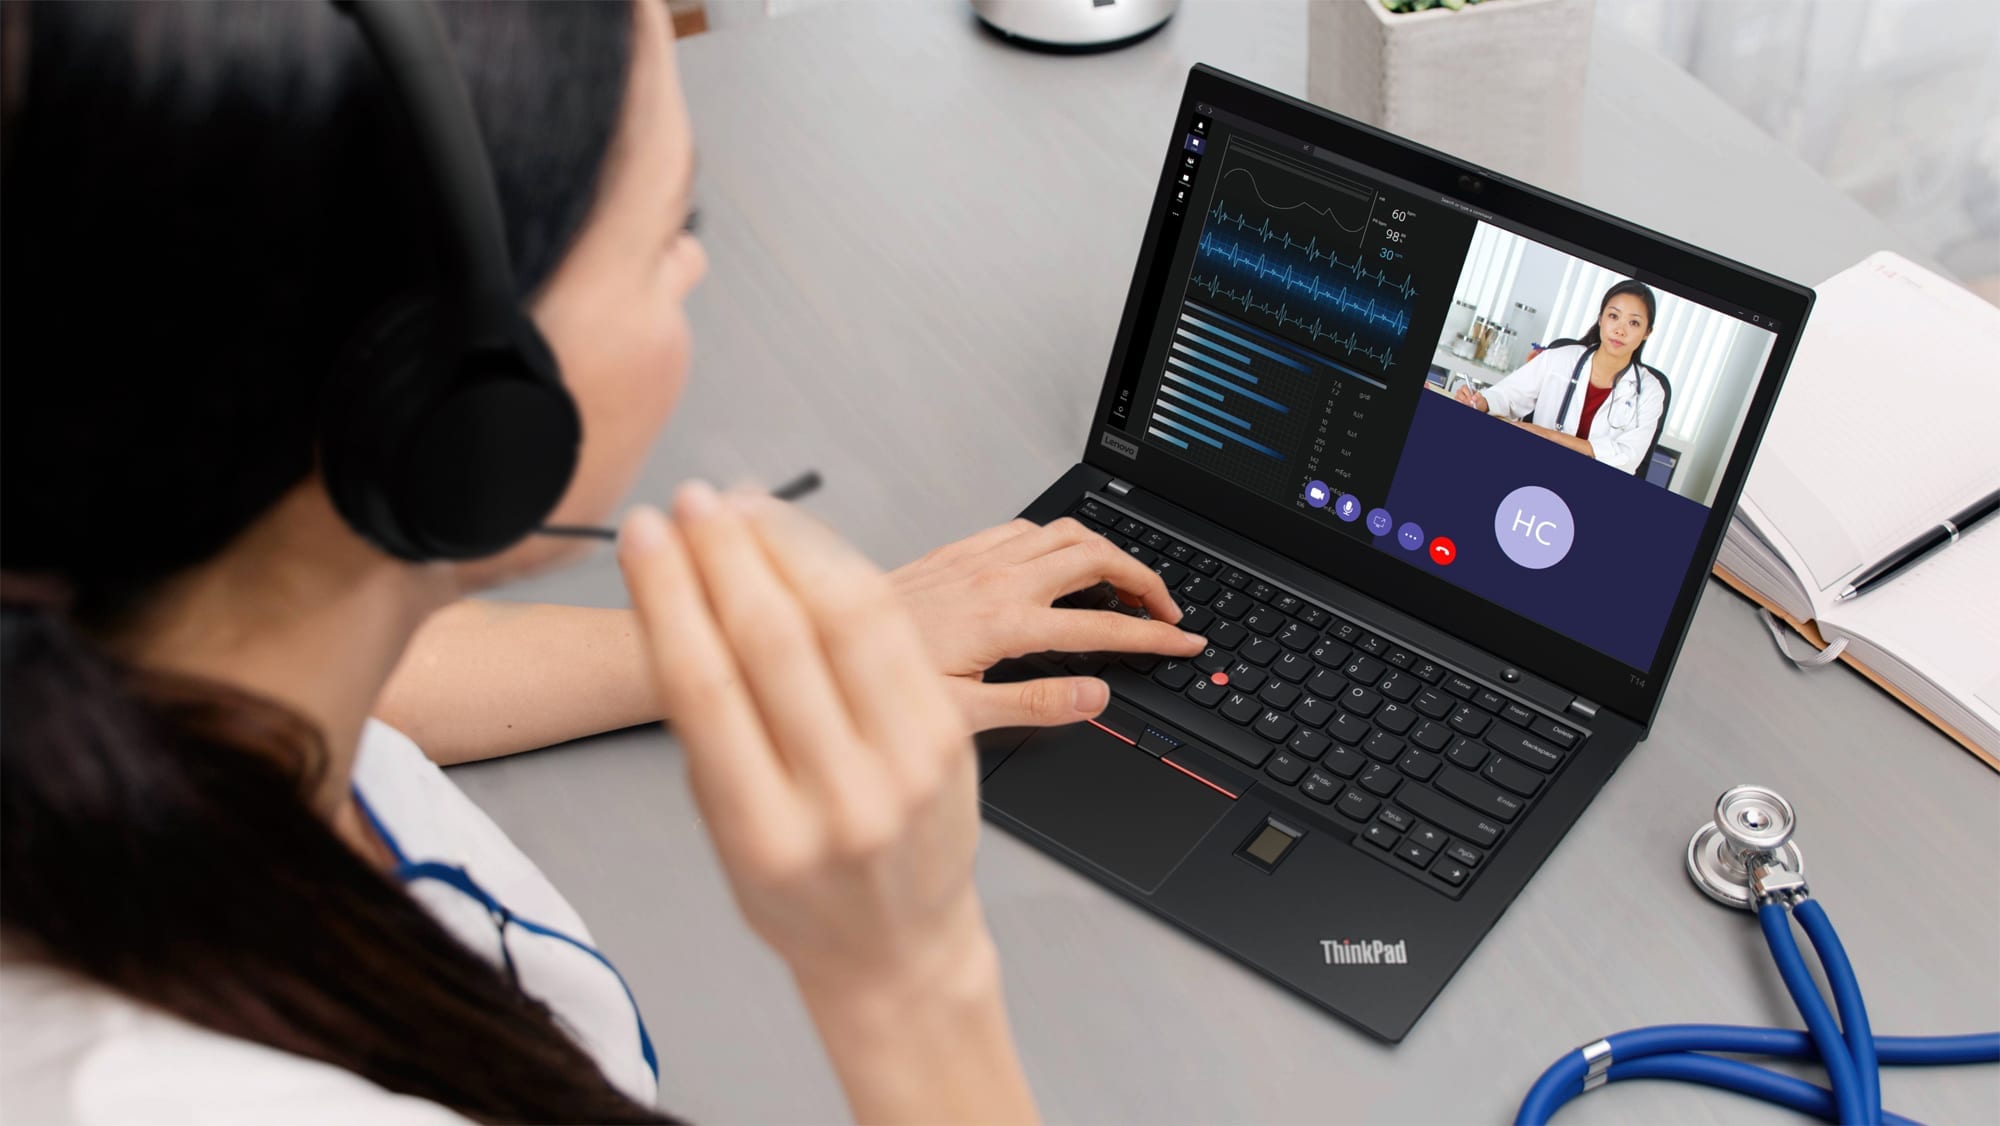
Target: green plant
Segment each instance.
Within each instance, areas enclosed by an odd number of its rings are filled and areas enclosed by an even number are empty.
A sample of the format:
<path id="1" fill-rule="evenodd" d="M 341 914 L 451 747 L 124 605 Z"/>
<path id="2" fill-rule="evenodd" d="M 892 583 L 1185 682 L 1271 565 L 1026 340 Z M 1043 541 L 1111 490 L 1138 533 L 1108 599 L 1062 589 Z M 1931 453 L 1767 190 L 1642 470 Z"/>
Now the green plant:
<path id="1" fill-rule="evenodd" d="M 1463 8 L 1469 4 L 1477 4 L 1481 0 L 1381 0 L 1383 7 L 1393 13 L 1407 13 L 1421 11 L 1439 7 L 1455 10 Z"/>

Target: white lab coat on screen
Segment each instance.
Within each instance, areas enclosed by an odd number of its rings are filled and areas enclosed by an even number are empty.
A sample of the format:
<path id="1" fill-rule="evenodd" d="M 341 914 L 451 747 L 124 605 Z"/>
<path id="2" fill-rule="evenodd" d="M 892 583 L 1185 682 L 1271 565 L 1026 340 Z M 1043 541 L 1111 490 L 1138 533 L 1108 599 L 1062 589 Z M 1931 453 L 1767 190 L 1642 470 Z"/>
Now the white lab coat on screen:
<path id="1" fill-rule="evenodd" d="M 1546 349 L 1483 392 L 1492 415 L 1516 419 L 1527 418 L 1538 425 L 1573 435 L 1577 434 L 1589 381 L 1589 363 L 1578 369 L 1578 361 L 1594 350 L 1579 343 Z M 1652 446 L 1667 399 L 1666 385 L 1656 373 L 1642 365 L 1630 365 L 1615 378 L 1610 394 L 1594 416 L 1589 439 L 1596 460 L 1627 473 L 1637 472 Z M 1573 379 L 1577 383 L 1573 395 L 1568 392 Z"/>

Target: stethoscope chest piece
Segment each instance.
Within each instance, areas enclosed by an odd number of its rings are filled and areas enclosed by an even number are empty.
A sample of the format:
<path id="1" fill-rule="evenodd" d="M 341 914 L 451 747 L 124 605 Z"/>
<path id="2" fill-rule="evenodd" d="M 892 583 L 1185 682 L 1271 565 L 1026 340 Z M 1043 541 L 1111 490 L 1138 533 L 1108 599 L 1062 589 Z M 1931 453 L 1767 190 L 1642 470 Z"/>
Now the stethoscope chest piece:
<path id="1" fill-rule="evenodd" d="M 1686 865 L 1690 877 L 1702 892 L 1723 905 L 1754 911 L 1759 899 L 1752 885 L 1751 864 L 1759 863 L 1769 875 L 1786 874 L 1802 883 L 1803 861 L 1798 847 L 1789 840 L 1797 823 L 1791 804 L 1772 790 L 1755 786 L 1738 786 L 1727 791 L 1717 800 L 1714 819 L 1694 832 L 1687 846 Z"/>

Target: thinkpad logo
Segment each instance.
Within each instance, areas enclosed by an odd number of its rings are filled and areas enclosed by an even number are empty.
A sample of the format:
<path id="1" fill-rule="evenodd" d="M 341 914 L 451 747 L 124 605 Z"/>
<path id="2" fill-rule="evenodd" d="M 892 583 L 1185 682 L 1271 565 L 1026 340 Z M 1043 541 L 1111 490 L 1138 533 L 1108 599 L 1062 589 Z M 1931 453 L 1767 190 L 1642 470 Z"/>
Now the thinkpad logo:
<path id="1" fill-rule="evenodd" d="M 1407 964 L 1406 942 L 1401 940 L 1390 944 L 1379 940 L 1321 940 L 1327 965 L 1356 965 Z"/>
<path id="2" fill-rule="evenodd" d="M 1101 440 L 1102 445 L 1129 458 L 1136 459 L 1140 453 L 1137 444 L 1107 431 L 1102 435 Z"/>

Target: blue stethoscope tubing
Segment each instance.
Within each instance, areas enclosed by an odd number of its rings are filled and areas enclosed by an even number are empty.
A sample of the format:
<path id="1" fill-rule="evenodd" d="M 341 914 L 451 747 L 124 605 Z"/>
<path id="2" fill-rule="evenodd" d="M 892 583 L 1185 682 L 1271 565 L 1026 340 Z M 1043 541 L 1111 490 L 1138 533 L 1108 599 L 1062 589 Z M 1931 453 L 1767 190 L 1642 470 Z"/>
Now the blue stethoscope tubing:
<path id="1" fill-rule="evenodd" d="M 1852 966 L 1824 909 L 1807 897 L 1788 910 L 1778 902 L 1758 907 L 1759 921 L 1779 972 L 1807 1024 L 1807 1031 L 1723 1025 L 1663 1025 L 1626 1031 L 1604 1038 L 1612 1062 L 1603 1077 L 1606 1082 L 1643 1078 L 1687 1081 L 1738 1092 L 1827 1120 L 1848 1123 L 1907 1123 L 1911 1121 L 1880 1109 L 1879 1066 L 1928 1066 L 2000 1062 L 2000 1032 L 1934 1037 L 1875 1037 Z M 1583 1091 L 1591 1060 L 1588 1048 L 1563 1055 L 1538 1079 L 1519 1108 L 1518 1124 L 1545 1124 L 1562 1105 Z M 1828 1071 L 1831 1090 L 1748 1063 L 1701 1054 L 1709 1051 L 1822 1060 Z M 1838 1024 L 1811 977 L 1789 924 L 1795 916 L 1805 931 L 1821 963 L 1839 1013 Z"/>

